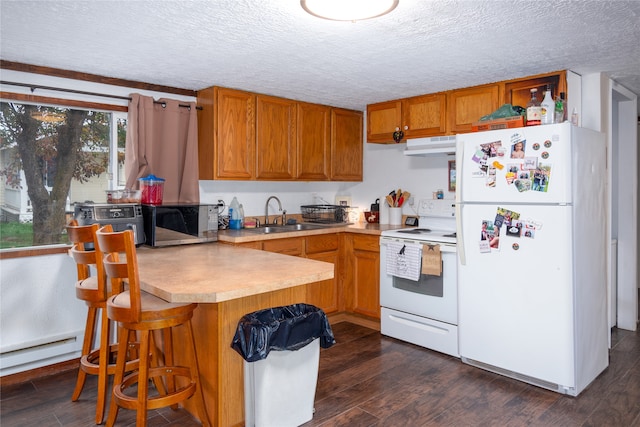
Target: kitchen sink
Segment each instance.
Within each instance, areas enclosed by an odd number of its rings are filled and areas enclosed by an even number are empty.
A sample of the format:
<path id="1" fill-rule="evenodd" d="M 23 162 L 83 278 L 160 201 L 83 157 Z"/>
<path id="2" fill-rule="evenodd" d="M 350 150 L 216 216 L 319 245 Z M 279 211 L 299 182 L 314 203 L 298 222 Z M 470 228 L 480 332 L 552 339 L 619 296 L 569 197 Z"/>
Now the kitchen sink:
<path id="1" fill-rule="evenodd" d="M 244 231 L 252 232 L 258 234 L 267 234 L 299 231 L 314 230 L 328 227 L 326 225 L 312 224 L 304 223 L 299 224 L 285 225 L 272 225 L 250 229 L 244 229 Z"/>

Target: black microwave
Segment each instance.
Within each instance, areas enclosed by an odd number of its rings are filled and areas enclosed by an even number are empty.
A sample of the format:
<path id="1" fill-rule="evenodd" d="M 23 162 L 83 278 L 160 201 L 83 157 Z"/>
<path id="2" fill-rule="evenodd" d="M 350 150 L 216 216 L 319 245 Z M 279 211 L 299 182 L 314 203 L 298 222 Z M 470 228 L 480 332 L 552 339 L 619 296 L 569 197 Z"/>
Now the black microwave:
<path id="1" fill-rule="evenodd" d="M 218 205 L 194 204 L 147 205 L 142 204 L 142 213 L 144 221 L 145 245 L 153 247 L 199 243 L 217 241 L 218 233 Z"/>

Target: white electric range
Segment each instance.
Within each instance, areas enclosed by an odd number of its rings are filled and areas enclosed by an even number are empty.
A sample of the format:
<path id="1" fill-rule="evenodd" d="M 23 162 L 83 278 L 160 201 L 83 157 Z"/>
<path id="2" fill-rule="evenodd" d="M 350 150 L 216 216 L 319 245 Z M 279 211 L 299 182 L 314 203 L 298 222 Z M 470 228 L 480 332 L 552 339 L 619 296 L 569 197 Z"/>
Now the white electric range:
<path id="1" fill-rule="evenodd" d="M 380 281 L 381 333 L 385 335 L 458 357 L 458 328 L 456 254 L 456 232 L 455 205 L 453 200 L 420 200 L 418 210 L 419 219 L 418 227 L 383 231 L 380 240 Z M 433 250 L 436 245 L 439 250 L 442 266 L 440 274 L 425 274 L 420 271 L 416 281 L 411 278 L 399 277 L 396 268 L 397 254 L 404 254 L 407 247 L 412 249 L 406 253 L 421 254 L 423 250 Z M 419 264 L 422 260 L 414 257 Z"/>

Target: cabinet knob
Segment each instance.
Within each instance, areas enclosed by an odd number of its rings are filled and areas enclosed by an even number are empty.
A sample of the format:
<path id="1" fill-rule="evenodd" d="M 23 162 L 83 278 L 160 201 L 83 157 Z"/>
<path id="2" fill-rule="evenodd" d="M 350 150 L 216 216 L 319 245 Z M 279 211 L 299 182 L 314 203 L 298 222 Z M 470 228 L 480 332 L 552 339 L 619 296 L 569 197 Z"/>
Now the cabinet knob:
<path id="1" fill-rule="evenodd" d="M 404 127 L 404 130 L 408 130 L 409 128 L 406 124 Z"/>

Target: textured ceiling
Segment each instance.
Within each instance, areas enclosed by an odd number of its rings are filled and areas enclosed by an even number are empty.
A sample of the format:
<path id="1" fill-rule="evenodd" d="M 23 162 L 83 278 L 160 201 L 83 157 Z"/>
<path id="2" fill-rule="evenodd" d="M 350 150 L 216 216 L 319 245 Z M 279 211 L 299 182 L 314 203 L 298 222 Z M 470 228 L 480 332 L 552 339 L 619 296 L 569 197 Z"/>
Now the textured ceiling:
<path id="1" fill-rule="evenodd" d="M 305 13 L 297 0 L 120 1 L 27 1 L 1 0 L 0 5 L 0 58 L 7 60 L 196 90 L 214 85 L 239 88 L 257 92 L 362 110 L 370 103 L 565 69 L 581 74 L 603 72 L 635 93 L 640 95 L 640 1 L 609 1 L 517 0 L 505 1 L 401 0 L 396 10 L 384 17 L 355 23 L 321 20 Z"/>

